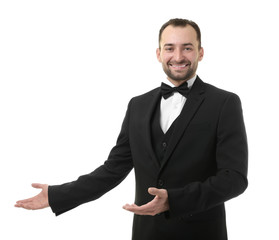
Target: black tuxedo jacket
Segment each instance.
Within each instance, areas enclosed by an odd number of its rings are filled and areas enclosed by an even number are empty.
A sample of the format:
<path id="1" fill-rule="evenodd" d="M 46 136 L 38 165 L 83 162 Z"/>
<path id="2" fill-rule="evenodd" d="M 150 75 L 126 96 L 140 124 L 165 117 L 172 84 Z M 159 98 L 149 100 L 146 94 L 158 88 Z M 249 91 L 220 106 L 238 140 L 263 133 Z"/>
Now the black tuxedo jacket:
<path id="1" fill-rule="evenodd" d="M 166 188 L 168 192 L 170 211 L 154 216 L 134 216 L 133 233 L 133 240 L 185 240 L 223 240 L 227 239 L 224 202 L 241 194 L 247 188 L 247 142 L 240 100 L 238 96 L 205 83 L 197 77 L 181 113 L 177 121 L 162 163 L 160 165 L 152 147 L 151 134 L 151 117 L 161 96 L 159 87 L 143 95 L 134 98 L 130 101 L 122 127 L 116 145 L 111 151 L 107 161 L 101 166 L 91 173 L 80 177 L 74 182 L 49 187 L 49 203 L 54 213 L 58 215 L 88 201 L 95 200 L 120 183 L 134 167 L 136 182 L 135 204 L 141 205 L 151 201 L 153 197 L 146 192 L 149 187 Z"/>

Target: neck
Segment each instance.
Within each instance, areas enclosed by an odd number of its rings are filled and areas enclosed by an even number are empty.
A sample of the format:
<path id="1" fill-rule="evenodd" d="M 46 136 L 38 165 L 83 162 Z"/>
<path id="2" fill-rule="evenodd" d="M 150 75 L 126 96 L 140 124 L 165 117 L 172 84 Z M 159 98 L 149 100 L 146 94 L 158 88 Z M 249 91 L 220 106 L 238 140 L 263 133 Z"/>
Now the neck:
<path id="1" fill-rule="evenodd" d="M 184 80 L 174 80 L 168 77 L 167 76 L 168 81 L 172 83 L 175 87 L 178 87 L 185 82 L 193 79 L 196 79 L 196 75 L 197 76 L 195 73 L 194 75 L 189 78 L 188 78 Z"/>
<path id="2" fill-rule="evenodd" d="M 180 85 L 189 80 L 190 79 L 184 80 L 178 80 L 180 81 L 169 79 L 171 78 L 166 78 L 176 87 L 180 86 Z"/>

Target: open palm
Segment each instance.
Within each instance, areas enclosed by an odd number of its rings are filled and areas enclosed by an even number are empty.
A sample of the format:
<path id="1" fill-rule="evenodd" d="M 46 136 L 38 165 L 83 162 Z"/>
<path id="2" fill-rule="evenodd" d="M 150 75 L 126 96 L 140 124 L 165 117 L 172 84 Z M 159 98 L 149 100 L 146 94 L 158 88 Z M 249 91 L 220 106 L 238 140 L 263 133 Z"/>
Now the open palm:
<path id="1" fill-rule="evenodd" d="M 38 189 L 42 189 L 42 191 L 37 195 L 31 198 L 25 199 L 26 200 L 21 200 L 16 202 L 15 207 L 24 208 L 24 209 L 33 210 L 42 209 L 48 207 L 49 207 L 48 196 L 48 185 L 46 184 L 33 183 L 32 186 L 33 187 Z"/>

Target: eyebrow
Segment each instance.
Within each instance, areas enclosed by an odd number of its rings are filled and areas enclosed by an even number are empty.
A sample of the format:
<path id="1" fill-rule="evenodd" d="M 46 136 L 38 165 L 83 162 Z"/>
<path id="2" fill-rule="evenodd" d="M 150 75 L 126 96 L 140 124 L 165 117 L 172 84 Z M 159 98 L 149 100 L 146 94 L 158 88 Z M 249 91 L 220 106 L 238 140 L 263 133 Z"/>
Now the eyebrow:
<path id="1" fill-rule="evenodd" d="M 175 44 L 170 43 L 166 43 L 165 45 L 164 43 L 164 47 L 169 46 L 174 46 Z M 193 46 L 193 44 L 191 43 L 185 43 L 181 45 L 186 46 L 190 46 L 188 45 Z"/>

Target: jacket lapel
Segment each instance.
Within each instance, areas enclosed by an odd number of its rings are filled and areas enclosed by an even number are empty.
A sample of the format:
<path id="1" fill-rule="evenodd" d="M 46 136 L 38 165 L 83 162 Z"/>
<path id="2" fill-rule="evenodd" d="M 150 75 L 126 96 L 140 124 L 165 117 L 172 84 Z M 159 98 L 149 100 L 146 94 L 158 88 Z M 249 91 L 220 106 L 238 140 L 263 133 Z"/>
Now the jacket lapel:
<path id="1" fill-rule="evenodd" d="M 186 102 L 178 119 L 177 118 L 177 123 L 175 127 L 174 132 L 169 142 L 169 145 L 166 151 L 164 158 L 162 162 L 161 169 L 162 169 L 170 157 L 176 146 L 180 140 L 188 126 L 195 114 L 198 110 L 204 99 L 204 83 L 197 77 L 188 97 Z"/>
<path id="2" fill-rule="evenodd" d="M 155 163 L 157 168 L 160 168 L 159 162 L 154 151 L 152 143 L 151 129 L 152 123 L 152 118 L 158 103 L 159 105 L 159 100 L 161 99 L 160 88 L 158 88 L 151 92 L 149 99 L 148 97 L 148 102 L 146 102 L 145 106 L 146 110 L 146 114 L 144 117 L 145 132 L 144 133 L 144 139 L 146 139 L 145 144 L 146 144 L 146 148 L 148 152 L 151 157 L 153 162 Z"/>

